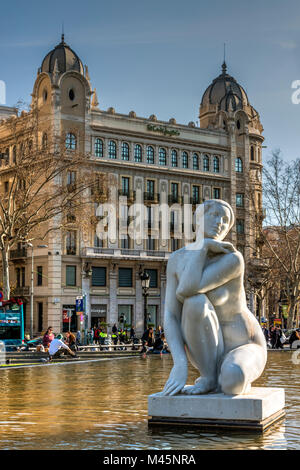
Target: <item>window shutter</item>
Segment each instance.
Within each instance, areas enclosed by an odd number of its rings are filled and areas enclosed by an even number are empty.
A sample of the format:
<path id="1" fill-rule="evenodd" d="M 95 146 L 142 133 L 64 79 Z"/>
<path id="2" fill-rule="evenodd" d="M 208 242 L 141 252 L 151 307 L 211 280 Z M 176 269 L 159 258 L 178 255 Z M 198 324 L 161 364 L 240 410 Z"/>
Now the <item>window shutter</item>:
<path id="1" fill-rule="evenodd" d="M 103 287 L 106 286 L 106 268 L 104 267 L 92 267 L 92 286 L 99 286 Z"/>
<path id="2" fill-rule="evenodd" d="M 132 287 L 132 269 L 130 268 L 119 268 L 119 287 Z"/>

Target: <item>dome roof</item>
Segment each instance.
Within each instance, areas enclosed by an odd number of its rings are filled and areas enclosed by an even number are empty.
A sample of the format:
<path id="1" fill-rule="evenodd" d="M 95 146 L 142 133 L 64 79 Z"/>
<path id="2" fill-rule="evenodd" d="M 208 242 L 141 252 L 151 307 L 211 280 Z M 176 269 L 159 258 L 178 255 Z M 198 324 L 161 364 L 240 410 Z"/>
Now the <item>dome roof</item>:
<path id="1" fill-rule="evenodd" d="M 65 43 L 64 38 L 64 34 L 62 34 L 61 42 L 51 51 L 46 55 L 42 63 L 41 72 L 52 73 L 56 62 L 59 73 L 63 73 L 70 70 L 74 70 L 79 72 L 83 75 L 83 65 L 81 61 L 75 52 Z"/>
<path id="2" fill-rule="evenodd" d="M 235 110 L 242 109 L 244 105 L 249 105 L 248 98 L 246 93 L 242 87 L 236 81 L 233 77 L 227 74 L 227 67 L 225 61 L 222 66 L 222 72 L 217 78 L 213 80 L 212 84 L 207 88 L 202 97 L 201 106 L 218 105 L 218 109 L 221 110 L 227 111 L 230 109 Z"/>

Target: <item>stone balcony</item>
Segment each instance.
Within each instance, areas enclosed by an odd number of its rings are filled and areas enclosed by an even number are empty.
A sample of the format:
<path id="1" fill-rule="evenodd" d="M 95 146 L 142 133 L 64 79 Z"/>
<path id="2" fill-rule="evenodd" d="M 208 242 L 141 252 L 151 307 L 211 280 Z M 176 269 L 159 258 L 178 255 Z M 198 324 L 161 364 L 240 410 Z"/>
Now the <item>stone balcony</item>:
<path id="1" fill-rule="evenodd" d="M 167 260 L 171 253 L 166 251 L 152 250 L 144 250 L 116 248 L 106 248 L 90 247 L 86 247 L 81 250 L 81 256 L 87 258 L 107 258 L 130 259 Z"/>

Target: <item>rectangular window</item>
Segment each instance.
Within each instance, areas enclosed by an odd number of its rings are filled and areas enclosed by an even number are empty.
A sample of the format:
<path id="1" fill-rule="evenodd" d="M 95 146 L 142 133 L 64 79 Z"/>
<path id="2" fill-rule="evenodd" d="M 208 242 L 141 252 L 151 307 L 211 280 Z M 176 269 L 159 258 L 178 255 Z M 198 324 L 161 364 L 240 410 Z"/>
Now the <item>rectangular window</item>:
<path id="1" fill-rule="evenodd" d="M 158 271 L 155 269 L 145 269 L 146 273 L 150 276 L 150 283 L 149 287 L 152 288 L 157 288 L 158 286 Z"/>
<path id="2" fill-rule="evenodd" d="M 133 315 L 132 314 L 133 310 L 133 306 L 131 305 L 118 305 L 118 320 L 119 326 L 123 328 L 127 328 L 131 326 L 132 324 Z"/>
<path id="3" fill-rule="evenodd" d="M 155 239 L 152 238 L 151 235 L 149 235 L 147 241 L 147 250 L 155 250 Z"/>
<path id="4" fill-rule="evenodd" d="M 122 195 L 127 196 L 129 196 L 129 181 L 130 183 L 129 177 L 122 177 Z"/>
<path id="5" fill-rule="evenodd" d="M 195 204 L 199 204 L 200 202 L 200 187 L 198 186 L 193 186 L 192 189 L 192 203 Z"/>
<path id="6" fill-rule="evenodd" d="M 20 268 L 16 268 L 16 286 L 18 289 L 21 285 L 21 274 L 20 276 L 21 271 Z"/>
<path id="7" fill-rule="evenodd" d="M 40 333 L 43 329 L 43 302 L 39 302 L 37 303 L 38 311 L 38 330 Z"/>
<path id="8" fill-rule="evenodd" d="M 242 193 L 237 193 L 236 196 L 236 207 L 244 207 L 244 194 Z"/>
<path id="9" fill-rule="evenodd" d="M 76 286 L 76 266 L 68 265 L 66 267 L 66 286 Z"/>
<path id="10" fill-rule="evenodd" d="M 128 234 L 125 238 L 121 238 L 121 248 L 124 249 L 129 249 L 130 247 L 130 242 Z"/>
<path id="11" fill-rule="evenodd" d="M 4 189 L 6 195 L 9 191 L 9 181 L 5 181 L 4 184 Z"/>
<path id="12" fill-rule="evenodd" d="M 22 267 L 21 270 L 21 287 L 25 287 L 25 267 Z"/>
<path id="13" fill-rule="evenodd" d="M 70 185 L 74 185 L 76 181 L 76 172 L 74 171 L 68 171 L 67 174 L 67 184 Z"/>
<path id="14" fill-rule="evenodd" d="M 213 199 L 220 199 L 221 195 L 221 191 L 220 188 L 213 188 Z"/>
<path id="15" fill-rule="evenodd" d="M 171 238 L 171 251 L 175 251 L 179 249 L 179 239 Z"/>
<path id="16" fill-rule="evenodd" d="M 132 268 L 119 268 L 119 287 L 132 287 L 133 284 L 132 279 Z"/>
<path id="17" fill-rule="evenodd" d="M 76 232 L 74 231 L 68 231 L 66 237 L 66 254 L 69 255 L 76 255 Z"/>
<path id="18" fill-rule="evenodd" d="M 94 267 L 93 265 L 92 270 L 92 286 L 105 287 L 106 285 L 106 267 Z"/>
<path id="19" fill-rule="evenodd" d="M 174 203 L 178 202 L 178 183 L 171 183 L 171 202 L 175 202 Z"/>
<path id="20" fill-rule="evenodd" d="M 153 180 L 147 180 L 147 192 L 148 198 L 153 199 L 154 197 L 155 185 L 155 181 Z"/>
<path id="21" fill-rule="evenodd" d="M 94 236 L 94 247 L 98 247 L 99 248 L 103 247 L 103 240 L 97 236 L 97 233 L 95 233 Z"/>
<path id="22" fill-rule="evenodd" d="M 41 266 L 37 266 L 37 286 L 42 286 L 43 276 L 43 267 Z"/>
<path id="23" fill-rule="evenodd" d="M 236 222 L 236 226 L 237 234 L 244 234 L 244 220 L 242 219 L 237 219 Z"/>

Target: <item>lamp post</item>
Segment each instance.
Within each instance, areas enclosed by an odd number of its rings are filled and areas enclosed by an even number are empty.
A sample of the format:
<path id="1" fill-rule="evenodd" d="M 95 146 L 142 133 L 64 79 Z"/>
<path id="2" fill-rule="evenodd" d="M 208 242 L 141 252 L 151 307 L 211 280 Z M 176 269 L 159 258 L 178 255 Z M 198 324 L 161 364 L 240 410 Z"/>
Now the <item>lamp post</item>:
<path id="1" fill-rule="evenodd" d="M 150 276 L 145 270 L 140 273 L 140 277 L 143 291 L 144 301 L 144 332 L 147 328 L 147 299 L 150 283 Z"/>

